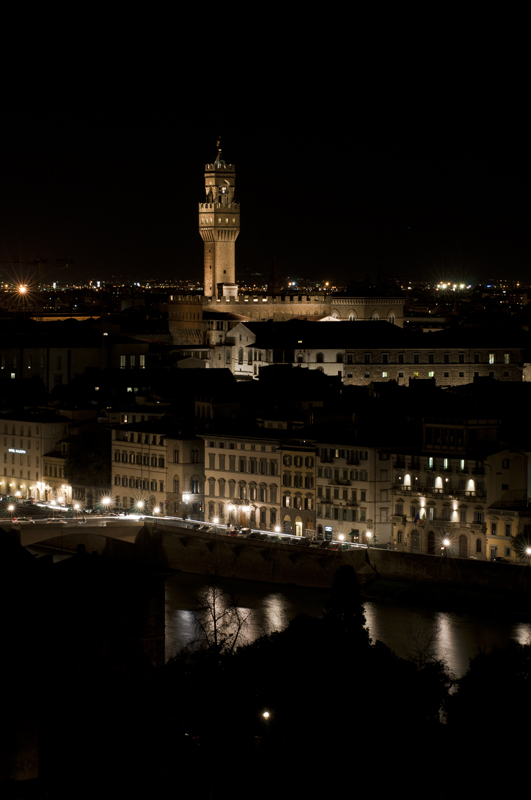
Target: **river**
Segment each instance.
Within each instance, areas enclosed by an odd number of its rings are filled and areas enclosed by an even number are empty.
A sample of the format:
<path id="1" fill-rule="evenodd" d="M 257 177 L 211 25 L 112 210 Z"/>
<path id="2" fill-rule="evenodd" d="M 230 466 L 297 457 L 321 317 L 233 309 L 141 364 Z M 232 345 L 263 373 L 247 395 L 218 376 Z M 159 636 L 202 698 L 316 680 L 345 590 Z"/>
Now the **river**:
<path id="1" fill-rule="evenodd" d="M 523 644 L 531 642 L 531 623 L 500 617 L 493 618 L 491 614 L 440 612 L 371 601 L 364 604 L 367 626 L 373 640 L 381 640 L 402 657 L 414 656 L 419 651 L 429 649 L 436 658 L 443 659 L 457 678 L 467 671 L 470 659 L 481 649 L 490 648 L 494 645 L 505 646 L 511 639 Z M 245 632 L 248 642 L 261 635 L 282 629 L 299 613 L 321 616 L 328 595 L 327 591 L 236 580 L 222 580 L 222 586 L 233 596 L 238 607 L 252 612 Z M 166 655 L 169 659 L 183 647 L 192 643 L 198 637 L 194 620 L 195 598 L 206 585 L 205 576 L 178 573 L 169 578 L 166 584 Z"/>

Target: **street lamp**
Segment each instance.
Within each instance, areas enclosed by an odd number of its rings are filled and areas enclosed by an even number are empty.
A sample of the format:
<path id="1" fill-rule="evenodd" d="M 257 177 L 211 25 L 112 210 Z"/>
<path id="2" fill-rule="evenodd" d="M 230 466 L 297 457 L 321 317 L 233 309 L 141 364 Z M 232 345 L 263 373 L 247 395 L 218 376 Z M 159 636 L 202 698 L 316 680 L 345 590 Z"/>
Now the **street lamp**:
<path id="1" fill-rule="evenodd" d="M 442 542 L 443 547 L 441 548 L 443 551 L 443 555 L 446 556 L 448 555 L 447 550 L 447 549 L 450 545 L 450 541 L 448 538 L 444 538 Z"/>
<path id="2" fill-rule="evenodd" d="M 374 534 L 370 531 L 366 531 L 365 535 L 367 540 L 367 547 L 368 549 L 370 545 L 370 541 L 373 535 Z"/>
<path id="3" fill-rule="evenodd" d="M 153 510 L 153 514 L 156 515 L 160 514 L 160 507 L 156 506 Z"/>

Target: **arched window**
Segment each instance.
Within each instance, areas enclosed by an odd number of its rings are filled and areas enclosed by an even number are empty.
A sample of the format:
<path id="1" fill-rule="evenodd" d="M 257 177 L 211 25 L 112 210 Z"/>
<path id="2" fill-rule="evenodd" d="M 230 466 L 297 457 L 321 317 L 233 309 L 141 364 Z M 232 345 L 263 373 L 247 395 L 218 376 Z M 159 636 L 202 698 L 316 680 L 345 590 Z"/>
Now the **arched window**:
<path id="1" fill-rule="evenodd" d="M 388 322 L 393 325 L 395 324 L 395 314 L 392 312 L 390 312 L 388 316 Z"/>
<path id="2" fill-rule="evenodd" d="M 239 484 L 239 499 L 244 500 L 248 499 L 247 498 L 247 487 L 245 482 L 241 481 Z"/>
<path id="3" fill-rule="evenodd" d="M 373 321 L 377 321 L 379 320 L 379 316 L 378 312 L 374 311 L 371 316 L 371 318 Z"/>
<path id="4" fill-rule="evenodd" d="M 239 365 L 243 365 L 243 348 L 240 347 L 238 351 L 238 363 Z"/>
<path id="5" fill-rule="evenodd" d="M 191 462 L 194 463 L 199 463 L 199 451 L 197 448 L 193 448 L 191 452 Z"/>
<path id="6" fill-rule="evenodd" d="M 398 544 L 402 544 L 402 537 L 403 535 L 401 530 L 399 530 L 397 534 L 397 542 Z"/>
<path id="7" fill-rule="evenodd" d="M 478 538 L 476 541 L 476 553 L 482 553 L 482 543 L 481 539 Z"/>
<path id="8" fill-rule="evenodd" d="M 316 356 L 316 362 L 319 363 L 323 363 L 324 359 L 323 353 L 317 353 Z"/>
<path id="9" fill-rule="evenodd" d="M 179 493 L 179 477 L 177 476 L 175 476 L 173 482 L 173 489 L 174 493 Z"/>
<path id="10" fill-rule="evenodd" d="M 252 354 L 252 349 L 249 349 L 248 352 L 248 365 L 252 365 L 253 361 Z"/>
<path id="11" fill-rule="evenodd" d="M 191 493 L 194 494 L 198 494 L 199 492 L 199 480 L 196 478 L 192 478 L 190 483 L 191 489 Z"/>
<path id="12" fill-rule="evenodd" d="M 355 312 L 350 312 L 348 318 L 349 321 L 356 321 L 356 317 Z"/>
<path id="13" fill-rule="evenodd" d="M 174 457 L 174 463 L 179 463 L 179 449 L 175 447 L 173 455 Z"/>

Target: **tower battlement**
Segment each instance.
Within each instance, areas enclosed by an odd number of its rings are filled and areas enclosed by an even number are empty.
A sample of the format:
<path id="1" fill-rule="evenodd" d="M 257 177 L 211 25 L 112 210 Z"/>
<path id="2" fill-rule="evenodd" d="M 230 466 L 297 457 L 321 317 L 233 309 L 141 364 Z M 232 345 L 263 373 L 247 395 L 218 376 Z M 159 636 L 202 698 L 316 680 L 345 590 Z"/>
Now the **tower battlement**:
<path id="1" fill-rule="evenodd" d="M 230 171 L 235 172 L 235 165 L 229 164 L 224 163 L 226 162 L 218 162 L 220 163 L 209 164 L 205 165 L 205 171 Z"/>
<path id="2" fill-rule="evenodd" d="M 221 210 L 232 209 L 239 212 L 240 204 L 232 202 L 227 204 L 217 203 L 199 203 L 199 210 L 202 211 L 221 209 Z"/>

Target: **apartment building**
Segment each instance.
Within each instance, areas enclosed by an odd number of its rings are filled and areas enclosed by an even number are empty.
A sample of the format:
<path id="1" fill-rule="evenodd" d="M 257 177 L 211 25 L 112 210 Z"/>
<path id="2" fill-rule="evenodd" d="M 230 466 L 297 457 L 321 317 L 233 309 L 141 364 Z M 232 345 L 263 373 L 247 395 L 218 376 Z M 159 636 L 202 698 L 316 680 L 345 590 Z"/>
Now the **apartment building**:
<path id="1" fill-rule="evenodd" d="M 282 443 L 279 449 L 280 476 L 282 499 L 281 519 L 280 524 L 283 531 L 297 535 L 314 537 L 316 530 L 316 483 L 315 479 L 316 471 L 316 451 L 315 444 L 309 441 L 292 439 Z"/>
<path id="2" fill-rule="evenodd" d="M 523 449 L 504 449 L 485 458 L 485 479 L 487 490 L 486 527 L 486 544 L 487 556 L 490 561 L 500 556 L 517 563 L 523 556 L 512 548 L 511 538 L 523 534 L 531 544 L 531 453 Z"/>
<path id="3" fill-rule="evenodd" d="M 146 421 L 121 426 L 113 430 L 112 443 L 113 454 L 112 473 L 113 502 L 119 508 L 203 519 L 204 475 L 203 442 L 190 431 L 182 432 L 166 420 Z"/>
<path id="4" fill-rule="evenodd" d="M 373 542 L 384 544 L 390 541 L 392 531 L 391 520 L 389 454 L 372 447 L 363 447 L 356 443 L 345 445 L 345 436 L 342 445 L 332 441 L 320 443 L 318 447 L 317 474 L 317 533 L 320 538 L 337 539 L 342 537 L 348 541 L 364 543 Z"/>
<path id="5" fill-rule="evenodd" d="M 209 521 L 218 520 L 223 523 L 249 526 L 264 530 L 275 530 L 280 524 L 280 438 L 273 434 L 269 436 L 264 430 L 264 435 L 237 436 L 231 432 L 203 435 L 205 451 L 205 487 L 206 517 Z"/>
<path id="6" fill-rule="evenodd" d="M 454 455 L 445 456 L 418 454 L 395 454 L 392 458 L 393 480 L 391 493 L 393 506 L 392 522 L 393 526 L 392 545 L 405 552 L 442 555 L 449 546 L 448 555 L 464 558 L 473 556 L 484 561 L 486 557 L 486 512 L 487 500 L 485 482 L 485 468 L 483 459 L 475 460 Z"/>
<path id="7" fill-rule="evenodd" d="M 70 503 L 71 489 L 66 483 L 62 469 L 64 459 L 55 462 L 49 455 L 61 451 L 61 440 L 67 436 L 70 424 L 68 418 L 49 412 L 18 412 L 13 415 L 4 415 L 0 421 L 0 425 L 3 432 L 0 439 L 2 451 L 0 456 L 3 466 L 3 473 L 0 478 L 0 494 L 18 496 L 26 498 L 31 497 L 38 501 L 55 499 Z"/>

